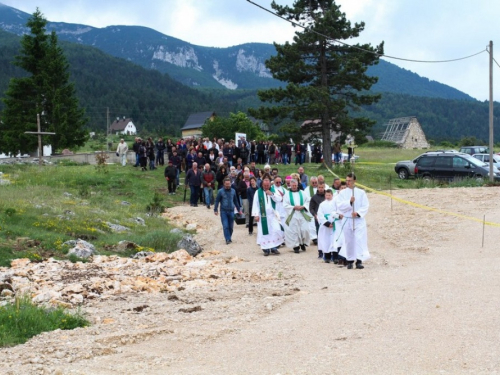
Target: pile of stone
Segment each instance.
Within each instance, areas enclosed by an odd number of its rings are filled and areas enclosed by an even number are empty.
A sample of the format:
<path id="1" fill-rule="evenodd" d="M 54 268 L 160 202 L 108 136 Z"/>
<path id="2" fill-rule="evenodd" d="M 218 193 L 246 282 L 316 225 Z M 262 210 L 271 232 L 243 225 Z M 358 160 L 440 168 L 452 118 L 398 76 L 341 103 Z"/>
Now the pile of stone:
<path id="1" fill-rule="evenodd" d="M 0 158 L 0 165 L 16 165 L 35 164 L 39 164 L 39 159 L 37 158 L 19 158 L 15 157 L 17 158 Z M 50 160 L 43 159 L 42 161 L 44 165 L 53 165 L 53 162 L 49 161 Z"/>
<path id="2" fill-rule="evenodd" d="M 220 254 L 216 251 L 203 253 L 197 258 L 193 258 L 184 250 L 179 250 L 170 254 L 164 253 L 156 253 L 140 259 L 123 258 L 116 256 L 94 256 L 88 263 L 63 261 L 51 258 L 44 262 L 34 263 L 27 259 L 17 259 L 12 261 L 11 268 L 1 268 L 0 295 L 7 300 L 17 295 L 29 294 L 35 303 L 44 303 L 69 307 L 84 304 L 89 300 L 104 300 L 113 296 L 129 293 L 148 293 L 171 292 L 203 286 L 215 287 L 237 281 L 254 282 L 270 280 L 275 276 L 243 270 L 237 270 L 226 264 L 242 261 L 237 257 L 222 259 L 213 256 Z"/>

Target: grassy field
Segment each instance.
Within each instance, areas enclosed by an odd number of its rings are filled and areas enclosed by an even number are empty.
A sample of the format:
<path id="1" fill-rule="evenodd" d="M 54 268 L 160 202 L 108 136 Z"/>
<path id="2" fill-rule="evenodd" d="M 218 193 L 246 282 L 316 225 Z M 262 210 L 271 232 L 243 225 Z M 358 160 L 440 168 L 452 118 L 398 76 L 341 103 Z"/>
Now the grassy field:
<path id="1" fill-rule="evenodd" d="M 167 196 L 163 171 L 159 170 L 144 172 L 130 166 L 107 165 L 107 173 L 98 171 L 94 166 L 86 165 L 70 166 L 56 165 L 39 168 L 35 166 L 0 166 L 0 171 L 4 173 L 3 178 L 9 180 L 12 184 L 0 186 L 0 265 L 7 266 L 12 258 L 27 257 L 35 261 L 52 256 L 62 258 L 69 249 L 61 245 L 67 240 L 81 238 L 93 243 L 104 254 L 114 252 L 114 246 L 121 240 L 129 240 L 143 247 L 161 251 L 172 251 L 180 238 L 180 234 L 169 234 L 170 224 L 153 212 L 147 209 L 154 204 L 167 207 L 180 203 L 181 196 Z M 131 229 L 126 233 L 113 233 L 107 223 L 120 224 Z M 137 217 L 145 219 L 146 227 L 133 221 Z"/>

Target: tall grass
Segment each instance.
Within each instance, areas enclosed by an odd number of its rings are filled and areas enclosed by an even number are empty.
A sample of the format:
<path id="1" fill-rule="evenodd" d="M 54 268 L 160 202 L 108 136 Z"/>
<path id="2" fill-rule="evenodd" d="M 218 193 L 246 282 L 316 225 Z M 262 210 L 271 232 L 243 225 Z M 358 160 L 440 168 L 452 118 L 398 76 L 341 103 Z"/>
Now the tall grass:
<path id="1" fill-rule="evenodd" d="M 50 331 L 58 329 L 67 330 L 88 326 L 89 322 L 81 312 L 71 314 L 61 307 L 47 309 L 33 304 L 28 296 L 16 298 L 15 302 L 0 307 L 0 347 L 8 347 L 24 343 L 32 337 L 42 332 Z"/>

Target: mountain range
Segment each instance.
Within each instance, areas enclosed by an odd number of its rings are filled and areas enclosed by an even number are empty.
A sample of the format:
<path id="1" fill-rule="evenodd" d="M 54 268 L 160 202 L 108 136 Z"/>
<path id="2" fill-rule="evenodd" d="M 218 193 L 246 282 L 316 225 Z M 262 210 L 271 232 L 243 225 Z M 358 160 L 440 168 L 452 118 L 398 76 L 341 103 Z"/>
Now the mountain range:
<path id="1" fill-rule="evenodd" d="M 69 63 L 71 76 L 81 105 L 86 109 L 89 129 L 100 131 L 106 129 L 106 115 L 108 107 L 111 118 L 124 116 L 132 117 L 139 129 L 157 134 L 177 136 L 188 116 L 194 112 L 214 111 L 219 115 L 225 116 L 232 112 L 247 110 L 262 105 L 255 93 L 259 90 L 283 84 L 273 78 L 265 66 L 265 60 L 276 52 L 272 44 L 251 43 L 225 48 L 216 48 L 196 46 L 145 27 L 133 26 L 113 26 L 98 28 L 84 25 L 50 22 L 47 28 L 56 32 Z M 371 89 L 382 93 L 382 99 L 375 105 L 363 108 L 357 113 L 377 121 L 370 134 L 376 138 L 390 118 L 416 116 L 428 138 L 436 141 L 447 140 L 457 141 L 465 137 L 474 137 L 483 141 L 488 139 L 488 104 L 477 100 L 451 87 L 418 75 L 381 59 L 379 64 L 369 68 L 369 74 L 379 76 L 379 82 Z M 11 64 L 20 47 L 20 36 L 29 31 L 25 25 L 30 15 L 0 3 L 0 97 L 5 92 L 10 78 L 26 74 Z M 500 117 L 499 111 L 495 110 L 495 119 Z M 274 127 L 270 132 L 279 133 Z M 0 100 L 0 110 L 4 106 Z M 497 131 L 496 140 L 500 139 Z"/>
<path id="2" fill-rule="evenodd" d="M 112 26 L 97 28 L 86 25 L 57 22 L 48 22 L 47 30 L 56 32 L 59 39 L 80 44 L 93 46 L 113 56 L 122 58 L 148 69 L 155 69 L 188 86 L 195 87 L 239 89 L 260 89 L 280 86 L 282 82 L 275 80 L 265 65 L 265 61 L 276 52 L 273 44 L 250 43 L 224 48 L 197 46 L 146 27 L 136 26 Z M 417 74 L 401 68 L 381 59 L 378 65 L 369 68 L 368 74 L 379 77 L 379 82 L 373 87 L 373 91 L 399 93 L 419 96 L 452 99 L 474 100 L 470 96 L 449 86 L 421 77 Z M 29 14 L 0 3 L 0 29 L 20 36 L 30 31 L 26 26 Z"/>

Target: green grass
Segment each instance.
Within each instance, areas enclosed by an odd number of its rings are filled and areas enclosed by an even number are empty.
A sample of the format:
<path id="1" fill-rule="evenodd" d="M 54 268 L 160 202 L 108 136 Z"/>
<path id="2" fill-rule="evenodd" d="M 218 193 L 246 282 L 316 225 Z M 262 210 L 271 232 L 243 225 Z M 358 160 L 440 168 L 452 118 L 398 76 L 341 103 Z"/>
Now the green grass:
<path id="1" fill-rule="evenodd" d="M 68 166 L 64 165 L 39 167 L 35 166 L 9 166 L 1 165 L 0 169 L 13 184 L 0 186 L 0 266 L 8 266 L 12 258 L 27 257 L 34 260 L 51 257 L 64 258 L 67 249 L 61 244 L 71 239 L 82 238 L 94 244 L 101 254 L 112 254 L 114 246 L 121 240 L 130 240 L 145 248 L 151 248 L 155 251 L 173 251 L 180 236 L 169 233 L 173 226 L 158 215 L 148 215 L 148 208 L 154 203 L 169 208 L 182 202 L 182 194 L 171 196 L 167 194 L 166 183 L 161 169 L 153 171 L 141 172 L 138 168 L 107 165 L 108 173 L 99 173 L 93 165 Z M 112 233 L 106 222 L 118 224 L 128 227 L 131 231 L 124 233 Z M 135 217 L 142 217 L 146 222 L 146 226 L 141 226 L 131 221 Z M 125 201 L 131 204 L 121 204 Z"/>
<path id="2" fill-rule="evenodd" d="M 16 299 L 14 303 L 0 307 L 0 347 L 8 347 L 24 343 L 32 337 L 42 332 L 50 331 L 58 329 L 67 330 L 88 326 L 90 324 L 81 313 L 70 314 L 64 309 L 60 307 L 47 309 L 33 304 L 29 297 L 21 297 Z"/>

